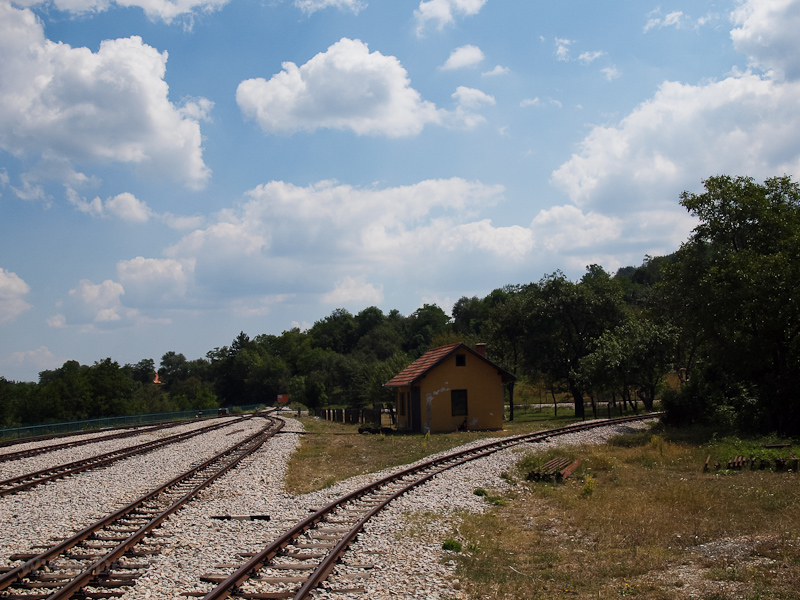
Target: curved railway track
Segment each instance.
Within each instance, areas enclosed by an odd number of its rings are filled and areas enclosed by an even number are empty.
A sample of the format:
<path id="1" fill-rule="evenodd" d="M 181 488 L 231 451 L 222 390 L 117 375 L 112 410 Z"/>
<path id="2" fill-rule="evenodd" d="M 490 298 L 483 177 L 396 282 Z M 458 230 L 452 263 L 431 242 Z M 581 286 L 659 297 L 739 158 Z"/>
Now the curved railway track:
<path id="1" fill-rule="evenodd" d="M 239 423 L 243 419 L 252 418 L 248 415 L 238 419 L 214 424 L 190 431 L 177 434 L 160 439 L 132 446 L 71 462 L 10 478 L 0 481 L 0 497 L 21 492 L 50 481 L 60 479 L 78 473 L 107 466 L 113 463 L 135 455 L 147 453 L 167 445 L 180 442 L 211 431 Z"/>
<path id="2" fill-rule="evenodd" d="M 228 576 L 205 575 L 201 581 L 218 584 L 206 594 L 187 591 L 186 595 L 202 596 L 204 600 L 221 600 L 229 597 L 255 599 L 290 598 L 301 600 L 310 596 L 310 592 L 324 583 L 368 521 L 387 506 L 390 502 L 446 470 L 521 443 L 543 441 L 548 438 L 605 426 L 659 417 L 660 413 L 581 423 L 555 429 L 503 439 L 429 460 L 399 471 L 352 492 L 325 506 L 284 533 Z M 347 588 L 330 591 L 346 592 Z"/>
<path id="3" fill-rule="evenodd" d="M 12 560 L 23 561 L 0 576 L 0 597 L 13 600 L 65 600 L 77 595 L 83 598 L 113 598 L 124 594 L 118 588 L 131 587 L 145 566 L 134 562 L 137 558 L 157 552 L 157 547 L 147 542 L 152 533 L 173 513 L 263 445 L 263 443 L 283 427 L 282 420 L 267 415 L 267 424 L 258 432 L 95 523 L 41 553 L 11 556 Z"/>

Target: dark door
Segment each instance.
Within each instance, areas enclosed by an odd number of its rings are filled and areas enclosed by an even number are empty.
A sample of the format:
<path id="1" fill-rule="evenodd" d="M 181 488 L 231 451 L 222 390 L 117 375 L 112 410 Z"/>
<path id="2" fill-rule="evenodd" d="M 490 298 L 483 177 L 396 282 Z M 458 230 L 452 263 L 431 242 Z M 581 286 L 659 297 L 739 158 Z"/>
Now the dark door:
<path id="1" fill-rule="evenodd" d="M 410 408 L 411 420 L 411 430 L 415 432 L 421 431 L 421 417 L 420 394 L 420 387 L 416 386 L 411 388 Z"/>

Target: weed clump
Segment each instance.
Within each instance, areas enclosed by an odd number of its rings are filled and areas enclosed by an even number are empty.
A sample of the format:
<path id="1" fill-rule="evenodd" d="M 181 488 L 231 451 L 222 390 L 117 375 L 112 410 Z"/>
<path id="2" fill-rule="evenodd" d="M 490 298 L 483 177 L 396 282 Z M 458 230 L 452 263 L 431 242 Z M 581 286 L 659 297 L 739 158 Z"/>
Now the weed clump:
<path id="1" fill-rule="evenodd" d="M 596 479 L 591 475 L 586 475 L 584 479 L 584 483 L 583 488 L 581 493 L 581 497 L 586 499 L 590 498 L 593 494 L 596 488 L 597 484 Z"/>

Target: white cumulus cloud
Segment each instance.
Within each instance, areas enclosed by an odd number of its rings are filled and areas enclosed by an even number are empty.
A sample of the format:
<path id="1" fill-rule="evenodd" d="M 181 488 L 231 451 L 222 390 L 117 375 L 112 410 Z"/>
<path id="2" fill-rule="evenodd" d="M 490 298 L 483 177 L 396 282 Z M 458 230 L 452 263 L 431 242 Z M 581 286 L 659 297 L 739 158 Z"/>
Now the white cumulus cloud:
<path id="1" fill-rule="evenodd" d="M 163 302 L 173 302 L 185 296 L 191 275 L 194 269 L 194 261 L 179 262 L 173 259 L 165 259 L 145 258 L 140 256 L 130 260 L 125 260 L 117 262 L 117 275 L 126 292 L 126 296 L 137 306 L 144 304 L 157 304 Z"/>
<path id="2" fill-rule="evenodd" d="M 0 267 L 0 325 L 8 323 L 22 313 L 28 310 L 31 306 L 23 299 L 30 291 L 30 286 L 21 278 L 15 273 Z"/>
<path id="3" fill-rule="evenodd" d="M 520 107 L 524 108 L 531 107 L 553 106 L 558 108 L 562 108 L 562 103 L 556 99 L 550 98 L 540 99 L 539 97 L 524 99 L 520 102 Z"/>
<path id="4" fill-rule="evenodd" d="M 617 78 L 621 77 L 621 73 L 616 66 L 612 65 L 612 66 L 602 68 L 601 71 L 606 79 L 609 81 L 612 81 Z"/>
<path id="5" fill-rule="evenodd" d="M 428 22 L 434 22 L 440 31 L 447 25 L 454 23 L 456 16 L 471 16 L 477 14 L 486 2 L 486 0 L 422 0 L 414 13 L 417 23 L 417 35 L 421 37 Z"/>
<path id="6" fill-rule="evenodd" d="M 566 61 L 570 60 L 569 51 L 570 53 L 570 45 L 575 41 L 570 39 L 562 38 L 555 38 L 556 52 L 555 50 L 556 58 L 560 61 Z"/>
<path id="7" fill-rule="evenodd" d="M 194 279 L 199 286 L 218 286 L 224 280 L 226 291 L 254 297 L 265 294 L 298 293 L 332 294 L 351 278 L 363 292 L 369 281 L 388 272 L 435 271 L 461 260 L 462 252 L 468 252 L 478 261 L 490 262 L 499 257 L 517 259 L 529 248 L 525 233 L 521 229 L 495 227 L 487 219 L 474 217 L 502 200 L 503 187 L 454 178 L 443 180 L 429 180 L 406 186 L 392 187 L 357 187 L 325 180 L 305 187 L 279 181 L 265 183 L 249 191 L 240 207 L 219 213 L 214 224 L 188 234 L 166 251 L 168 257 L 180 262 L 195 260 Z"/>
<path id="8" fill-rule="evenodd" d="M 532 235 L 535 239 L 537 247 L 550 251 L 563 251 L 573 248 L 584 248 L 597 245 L 599 243 L 618 238 L 622 231 L 622 220 L 591 212 L 584 214 L 579 207 L 566 205 L 543 210 L 534 218 L 531 224 Z"/>
<path id="9" fill-rule="evenodd" d="M 132 223 L 145 223 L 153 216 L 153 212 L 146 203 L 137 199 L 133 194 L 125 192 L 109 198 L 104 201 L 97 197 L 90 201 L 80 197 L 73 189 L 67 188 L 67 195 L 70 203 L 82 212 L 96 216 L 113 217 Z"/>
<path id="10" fill-rule="evenodd" d="M 580 54 L 578 58 L 579 61 L 585 64 L 589 64 L 601 57 L 605 55 L 606 53 L 602 51 L 587 51 Z"/>
<path id="11" fill-rule="evenodd" d="M 195 13 L 216 11 L 227 4 L 229 0 L 52 0 L 54 6 L 60 10 L 76 14 L 95 13 L 106 11 L 113 6 L 124 7 L 136 7 L 142 9 L 150 20 L 161 20 L 168 23 L 179 17 L 188 17 L 191 25 L 191 18 Z M 47 0 L 16 0 L 15 4 L 29 6 L 47 4 Z"/>
<path id="12" fill-rule="evenodd" d="M 77 287 L 69 291 L 70 296 L 74 298 L 85 312 L 93 316 L 92 321 L 99 323 L 110 321 L 117 321 L 122 319 L 122 305 L 120 297 L 125 293 L 123 286 L 111 280 L 106 280 L 99 284 L 94 284 L 89 280 L 84 279 L 80 281 Z"/>
<path id="13" fill-rule="evenodd" d="M 485 106 L 494 106 L 496 102 L 494 97 L 485 93 L 480 90 L 463 86 L 459 86 L 452 96 L 457 101 L 457 108 L 448 115 L 448 122 L 452 123 L 456 127 L 460 126 L 469 129 L 478 125 L 486 120 L 478 111 Z"/>
<path id="14" fill-rule="evenodd" d="M 680 28 L 685 20 L 685 14 L 681 11 L 673 11 L 662 17 L 659 10 L 651 12 L 650 17 L 642 30 L 645 33 L 653 29 L 658 28 L 671 27 Z"/>
<path id="15" fill-rule="evenodd" d="M 283 62 L 283 70 L 268 80 L 261 78 L 245 80 L 238 86 L 236 94 L 237 103 L 246 118 L 254 120 L 266 133 L 289 133 L 297 131 L 313 131 L 320 128 L 347 129 L 361 135 L 384 135 L 390 137 L 404 137 L 418 134 L 426 124 L 439 122 L 441 118 L 434 104 L 422 100 L 419 93 L 411 87 L 407 72 L 395 57 L 369 51 L 367 45 L 358 40 L 343 38 L 299 67 L 291 62 Z"/>
<path id="16" fill-rule="evenodd" d="M 0 360 L 0 367 L 2 367 L 3 374 L 9 376 L 10 379 L 19 381 L 26 380 L 25 376 L 17 377 L 15 373 L 22 373 L 39 372 L 50 369 L 54 369 L 62 365 L 64 361 L 58 358 L 49 350 L 47 346 L 42 346 L 33 350 L 14 352 L 10 355 Z"/>
<path id="17" fill-rule="evenodd" d="M 641 104 L 616 126 L 596 126 L 581 143 L 578 152 L 552 173 L 552 181 L 566 192 L 576 205 L 629 206 L 644 202 L 665 202 L 674 204 L 678 193 L 685 189 L 696 189 L 701 180 L 717 173 L 746 174 L 759 178 L 785 173 L 792 174 L 800 173 L 800 114 L 797 110 L 797 99 L 800 95 L 800 83 L 781 83 L 748 73 L 697 86 L 673 82 L 664 82 L 653 98 Z"/>
<path id="18" fill-rule="evenodd" d="M 491 71 L 483 72 L 482 76 L 486 77 L 490 77 L 502 75 L 506 75 L 510 73 L 510 69 L 508 67 L 504 67 L 500 65 L 496 65 Z"/>
<path id="19" fill-rule="evenodd" d="M 660 247 L 674 246 L 687 236 L 693 224 L 676 201 L 683 190 L 700 190 L 702 180 L 717 174 L 746 175 L 759 179 L 782 174 L 800 176 L 800 113 L 797 109 L 800 95 L 800 81 L 794 78 L 797 68 L 796 58 L 800 45 L 794 28 L 800 5 L 797 0 L 741 1 L 731 18 L 738 26 L 731 34 L 737 49 L 748 54 L 751 65 L 764 69 L 765 73 L 735 71 L 723 79 L 692 84 L 670 81 L 662 83 L 653 97 L 643 102 L 616 124 L 595 126 L 580 143 L 575 154 L 552 173 L 551 182 L 565 192 L 575 206 L 624 219 L 626 239 L 651 240 Z"/>
<path id="20" fill-rule="evenodd" d="M 484 60 L 485 57 L 483 52 L 479 47 L 472 45 L 465 45 L 453 50 L 447 60 L 441 68 L 444 70 L 452 70 L 475 66 Z"/>
<path id="21" fill-rule="evenodd" d="M 30 10 L 15 8 L 6 2 L 0 2 L 0 106 L 0 148 L 14 155 L 40 157 L 44 164 L 57 166 L 49 176 L 57 178 L 66 172 L 78 177 L 71 166 L 111 161 L 131 165 L 142 173 L 170 177 L 192 188 L 203 188 L 211 173 L 203 161 L 200 128 L 196 115 L 209 109 L 209 103 L 194 99 L 184 110 L 169 101 L 165 76 L 167 55 L 144 43 L 140 37 L 104 40 L 96 52 L 45 39 L 42 25 Z M 37 173 L 40 181 L 47 174 Z"/>
<path id="22" fill-rule="evenodd" d="M 83 197 L 74 189 L 67 187 L 66 194 L 69 201 L 77 210 L 96 217 L 109 218 L 115 218 L 133 224 L 143 224 L 148 222 L 152 219 L 159 221 L 174 229 L 192 229 L 202 226 L 205 220 L 203 216 L 183 216 L 170 213 L 156 213 L 144 201 L 137 199 L 132 193 L 124 192 L 108 198 L 104 202 L 101 198 L 96 197 L 90 201 Z"/>
<path id="23" fill-rule="evenodd" d="M 383 286 L 376 287 L 372 284 L 366 282 L 365 278 L 345 277 L 342 281 L 338 282 L 335 288 L 321 297 L 321 302 L 326 304 L 347 305 L 355 303 L 378 305 L 384 301 Z"/>
<path id="24" fill-rule="evenodd" d="M 349 10 L 356 14 L 366 7 L 366 3 L 356 0 L 294 0 L 293 4 L 307 14 L 312 14 L 317 11 L 332 7 L 342 10 Z"/>
<path id="25" fill-rule="evenodd" d="M 749 56 L 752 64 L 766 71 L 774 70 L 777 76 L 793 80 L 800 79 L 800 4 L 797 0 L 751 0 L 740 3 L 731 16 L 737 27 L 731 31 L 731 37 L 737 50 Z"/>
<path id="26" fill-rule="evenodd" d="M 454 248 L 465 245 L 490 252 L 498 257 L 517 261 L 526 257 L 534 247 L 533 233 L 530 229 L 521 226 L 495 227 L 488 218 L 481 221 L 457 225 L 445 234 L 443 241 L 445 245 Z"/>

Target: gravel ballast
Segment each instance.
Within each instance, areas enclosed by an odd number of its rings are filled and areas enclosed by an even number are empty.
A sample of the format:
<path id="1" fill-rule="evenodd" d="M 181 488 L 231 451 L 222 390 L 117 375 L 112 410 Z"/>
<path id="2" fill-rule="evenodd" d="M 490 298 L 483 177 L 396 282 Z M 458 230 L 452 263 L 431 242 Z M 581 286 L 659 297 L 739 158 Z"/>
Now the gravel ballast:
<path id="1" fill-rule="evenodd" d="M 210 573 L 228 575 L 234 569 L 221 566 L 242 564 L 241 551 L 258 551 L 298 521 L 333 500 L 384 475 L 406 467 L 354 477 L 317 492 L 295 497 L 288 495 L 283 484 L 288 459 L 299 443 L 300 422 L 288 418 L 286 427 L 238 467 L 202 493 L 199 497 L 167 520 L 152 541 L 159 547 L 144 575 L 123 595 L 123 600 L 151 598 L 185 598 L 181 593 L 192 590 L 210 590 L 213 584 L 199 582 L 201 576 Z M 440 546 L 451 531 L 449 521 L 459 511 L 484 512 L 488 504 L 472 492 L 478 487 L 502 491 L 510 484 L 500 476 L 520 458 L 520 449 L 544 450 L 555 445 L 601 443 L 621 432 L 648 426 L 640 421 L 565 435 L 541 443 L 516 446 L 438 474 L 433 480 L 391 503 L 388 508 L 367 524 L 338 572 L 349 572 L 348 563 L 373 565 L 365 579 L 354 579 L 349 586 L 365 591 L 344 595 L 320 589 L 313 593 L 317 598 L 404 598 L 449 599 L 465 597 L 455 576 L 455 566 Z M 144 489 L 184 471 L 194 459 L 209 456 L 251 433 L 263 421 L 259 419 L 231 428 L 248 430 L 227 437 L 227 429 L 210 433 L 173 447 L 117 463 L 109 469 L 87 473 L 0 500 L 0 519 L 8 525 L 0 542 L 0 557 L 28 549 L 84 525 L 142 494 Z M 438 517 L 427 520 L 423 536 L 408 536 L 409 524 L 415 515 L 435 513 Z M 227 516 L 268 515 L 270 520 L 220 520 L 212 517 Z M 483 444 L 484 439 L 460 448 Z"/>

